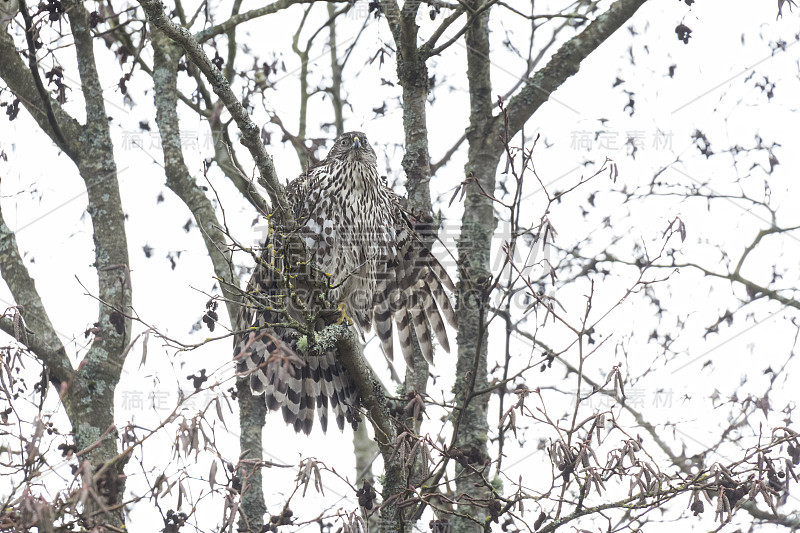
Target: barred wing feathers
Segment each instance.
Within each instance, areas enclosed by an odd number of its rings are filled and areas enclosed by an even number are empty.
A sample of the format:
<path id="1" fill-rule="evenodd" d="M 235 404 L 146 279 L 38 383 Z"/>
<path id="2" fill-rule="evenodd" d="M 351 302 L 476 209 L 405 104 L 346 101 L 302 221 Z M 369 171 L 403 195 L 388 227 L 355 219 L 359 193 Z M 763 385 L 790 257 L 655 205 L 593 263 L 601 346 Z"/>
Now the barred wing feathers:
<path id="1" fill-rule="evenodd" d="M 412 365 L 413 347 L 412 327 L 416 334 L 423 357 L 431 364 L 433 356 L 432 331 L 443 348 L 449 352 L 449 343 L 444 320 L 456 327 L 455 313 L 446 292 L 455 293 L 455 286 L 444 268 L 429 250 L 422 238 L 417 232 L 411 219 L 399 205 L 399 198 L 395 197 L 396 242 L 389 246 L 385 272 L 377 284 L 374 300 L 374 319 L 376 330 L 387 358 L 393 359 L 393 321 L 397 328 L 401 351 L 408 365 Z"/>

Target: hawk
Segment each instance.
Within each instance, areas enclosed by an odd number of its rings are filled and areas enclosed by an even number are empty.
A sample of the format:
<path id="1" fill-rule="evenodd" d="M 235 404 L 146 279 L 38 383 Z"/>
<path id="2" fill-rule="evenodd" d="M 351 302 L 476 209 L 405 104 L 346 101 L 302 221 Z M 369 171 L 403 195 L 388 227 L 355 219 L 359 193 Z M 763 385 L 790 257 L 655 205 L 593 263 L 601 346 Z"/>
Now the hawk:
<path id="1" fill-rule="evenodd" d="M 402 353 L 409 364 L 412 360 L 412 327 L 426 361 L 433 361 L 432 332 L 446 351 L 450 350 L 444 320 L 455 326 L 456 317 L 448 295 L 456 290 L 450 276 L 429 250 L 419 232 L 431 227 L 403 209 L 403 201 L 377 172 L 377 155 L 362 132 L 348 132 L 339 136 L 325 159 L 308 169 L 287 186 L 287 196 L 299 227 L 300 254 L 292 254 L 295 265 L 284 264 L 283 241 L 271 231 L 247 288 L 247 292 L 237 318 L 234 353 L 238 375 L 248 376 L 253 394 L 263 394 L 269 410 L 281 409 L 285 420 L 298 432 L 311 433 L 315 410 L 324 432 L 327 428 L 329 406 L 341 431 L 346 420 L 356 428 L 358 420 L 359 395 L 350 376 L 338 359 L 335 347 L 321 355 L 305 354 L 308 341 L 287 323 L 290 318 L 343 316 L 341 312 L 329 313 L 338 304 L 364 336 L 374 326 L 387 359 L 393 356 L 393 330 L 396 325 Z M 323 295 L 311 285 L 309 271 L 315 268 L 328 283 Z M 330 321 L 320 318 L 312 325 L 318 333 Z"/>

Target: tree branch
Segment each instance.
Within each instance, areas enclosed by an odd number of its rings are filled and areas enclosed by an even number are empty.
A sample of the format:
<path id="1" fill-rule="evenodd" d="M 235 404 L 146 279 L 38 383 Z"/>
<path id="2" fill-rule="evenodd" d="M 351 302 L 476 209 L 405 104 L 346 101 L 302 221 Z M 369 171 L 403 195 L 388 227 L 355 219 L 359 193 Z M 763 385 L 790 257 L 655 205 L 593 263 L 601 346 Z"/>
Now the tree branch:
<path id="1" fill-rule="evenodd" d="M 28 11 L 25 0 L 19 3 L 19 8 L 25 23 L 25 29 L 26 41 L 28 45 L 28 55 L 29 67 L 37 90 L 41 98 L 41 102 L 57 143 L 59 145 L 71 150 L 67 144 L 57 120 L 53 112 L 49 95 L 43 84 L 39 71 L 36 56 L 36 47 L 34 41 L 34 35 L 33 21 Z M 71 159 L 75 160 L 78 154 L 74 153 L 69 154 Z"/>
<path id="2" fill-rule="evenodd" d="M 178 47 L 155 27 L 151 32 L 154 51 L 154 83 L 156 112 L 156 121 L 162 141 L 161 145 L 164 153 L 164 166 L 167 179 L 166 184 L 183 202 L 191 211 L 200 229 L 216 275 L 221 281 L 220 285 L 224 296 L 229 316 L 233 319 L 236 315 L 238 307 L 235 303 L 240 295 L 233 290 L 238 284 L 235 279 L 230 257 L 229 244 L 222 230 L 211 202 L 190 174 L 183 157 L 177 106 L 178 93 L 177 86 L 177 71 L 178 61 L 182 54 Z"/>
<path id="3" fill-rule="evenodd" d="M 52 111 L 55 122 L 61 129 L 61 137 L 57 134 L 48 118 L 48 114 L 44 107 L 41 94 L 36 90 L 37 86 L 30 69 L 23 63 L 9 34 L 4 29 L 0 28 L 0 76 L 15 96 L 19 98 L 25 108 L 40 127 L 62 151 L 72 158 L 71 154 L 77 153 L 75 143 L 78 138 L 82 126 L 76 120 L 63 110 L 59 104 L 47 95 L 49 107 Z"/>
<path id="4" fill-rule="evenodd" d="M 269 206 L 254 187 L 252 181 L 244 174 L 234 151 L 228 130 L 228 124 L 224 124 L 221 119 L 221 113 L 222 103 L 217 101 L 210 116 L 209 123 L 214 141 L 214 148 L 215 154 L 214 161 L 247 201 L 251 203 L 263 216 L 269 212 Z"/>
<path id="5" fill-rule="evenodd" d="M 56 333 L 29 272 L 23 261 L 18 248 L 15 235 L 7 226 L 0 208 L 0 273 L 10 290 L 15 302 L 21 309 L 21 313 L 26 326 L 34 332 L 17 339 L 35 354 L 48 370 L 51 383 L 59 390 L 62 383 L 68 382 L 74 371 L 69 361 L 65 348 Z M 12 319 L 4 316 L 0 322 L 0 329 L 10 335 L 15 337 L 15 325 Z"/>
<path id="6" fill-rule="evenodd" d="M 91 348 L 104 351 L 103 359 L 112 354 L 121 354 L 130 339 L 131 319 L 123 318 L 131 304 L 131 293 L 128 254 L 124 219 L 117 177 L 117 171 L 103 92 L 94 55 L 94 44 L 89 25 L 89 16 L 83 4 L 76 0 L 72 0 L 66 6 L 76 50 L 76 55 L 84 98 L 87 123 L 78 141 L 80 158 L 76 163 L 85 182 L 88 196 L 87 210 L 91 218 L 94 232 L 96 266 L 98 274 L 99 300 L 106 303 L 100 305 L 98 321 L 103 331 L 101 342 L 95 342 Z M 112 319 L 111 315 L 121 311 L 124 315 L 117 315 Z M 118 376 L 118 369 L 110 372 Z"/>
<path id="7" fill-rule="evenodd" d="M 376 429 L 376 439 L 382 450 L 394 443 L 397 433 L 387 406 L 385 389 L 363 356 L 361 344 L 352 330 L 345 325 L 326 327 L 327 334 L 337 336 L 336 345 L 339 351 L 340 359 L 352 378 L 362 397 L 366 410 Z"/>
<path id="8" fill-rule="evenodd" d="M 422 55 L 427 58 L 441 54 L 445 50 L 461 38 L 461 37 L 481 14 L 491 8 L 496 2 L 496 0 L 489 0 L 482 5 L 478 7 L 468 15 L 468 18 L 464 25 L 456 33 L 440 46 L 434 48 L 436 40 L 432 38 L 420 48 Z M 440 35 L 435 35 L 437 40 Z"/>
<path id="9" fill-rule="evenodd" d="M 578 72 L 581 62 L 632 17 L 647 0 L 617 0 L 609 9 L 594 20 L 578 35 L 573 37 L 563 44 L 550 60 L 547 65 L 526 80 L 525 86 L 509 102 L 507 106 L 509 121 L 509 138 L 514 136 L 541 105 L 549 99 L 551 94 L 570 77 Z M 495 150 L 502 151 L 502 145 L 498 138 L 498 134 L 504 134 L 504 120 L 502 114 L 495 116 L 491 129 L 494 133 L 488 140 Z"/>
<path id="10" fill-rule="evenodd" d="M 466 134 L 468 142 L 468 161 L 465 167 L 465 174 L 477 183 L 467 188 L 461 231 L 457 245 L 459 257 L 464 258 L 459 274 L 458 344 L 457 377 L 453 388 L 458 412 L 452 439 L 453 446 L 472 447 L 480 457 L 487 457 L 488 419 L 488 395 L 475 398 L 474 391 L 488 385 L 488 336 L 485 309 L 488 292 L 485 286 L 492 278 L 490 255 L 492 238 L 497 222 L 492 201 L 483 191 L 495 191 L 496 174 L 500 153 L 487 150 L 486 137 L 492 135 L 492 89 L 490 71 L 489 11 L 479 11 L 480 0 L 468 0 L 467 7 L 470 11 L 479 12 L 466 27 L 467 71 L 470 102 L 470 124 Z M 456 469 L 456 492 L 469 496 L 458 507 L 458 512 L 468 516 L 455 517 L 453 532 L 458 533 L 471 533 L 476 531 L 474 520 L 485 521 L 487 514 L 485 507 L 467 503 L 485 500 L 490 495 L 471 465 L 458 465 Z"/>
<path id="11" fill-rule="evenodd" d="M 251 153 L 264 185 L 269 194 L 273 207 L 278 210 L 278 216 L 286 227 L 295 227 L 294 218 L 288 204 L 283 186 L 279 182 L 271 156 L 268 155 L 260 138 L 260 130 L 250 118 L 247 112 L 231 89 L 229 82 L 204 52 L 197 39 L 186 29 L 169 20 L 165 14 L 160 0 L 139 0 L 150 22 L 183 48 L 186 54 L 198 67 L 212 85 L 214 92 L 218 95 L 238 126 L 242 134 L 241 142 Z"/>
<path id="12" fill-rule="evenodd" d="M 197 42 L 201 43 L 213 37 L 227 33 L 232 28 L 250 20 L 274 13 L 297 4 L 305 4 L 314 3 L 323 0 L 279 0 L 268 5 L 239 14 L 234 15 L 225 21 L 217 25 L 207 28 L 196 33 L 194 37 Z M 338 2 L 343 2 L 347 0 L 332 0 Z M 144 3 L 140 2 L 144 6 Z"/>

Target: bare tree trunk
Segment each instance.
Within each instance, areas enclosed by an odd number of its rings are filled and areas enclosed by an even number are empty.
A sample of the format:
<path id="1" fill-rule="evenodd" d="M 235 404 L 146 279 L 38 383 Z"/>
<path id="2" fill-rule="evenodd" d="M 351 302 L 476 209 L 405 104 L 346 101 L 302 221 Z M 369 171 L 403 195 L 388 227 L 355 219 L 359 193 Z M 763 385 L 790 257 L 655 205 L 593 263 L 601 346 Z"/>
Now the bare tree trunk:
<path id="1" fill-rule="evenodd" d="M 126 236 L 115 162 L 102 88 L 95 61 L 88 13 L 81 3 L 68 2 L 64 5 L 72 34 L 85 105 L 86 124 L 81 125 L 65 112 L 43 88 L 33 48 L 29 50 L 32 68 L 26 68 L 4 28 L 0 36 L 0 75 L 12 92 L 17 95 L 45 133 L 71 158 L 84 180 L 88 196 L 87 211 L 92 222 L 100 303 L 92 345 L 77 371 L 72 370 L 64 348 L 58 340 L 33 282 L 20 258 L 13 235 L 0 220 L 8 245 L 3 256 L 2 273 L 36 338 L 27 345 L 40 359 L 50 380 L 57 388 L 72 426 L 73 438 L 83 464 L 83 480 L 93 480 L 89 489 L 97 498 L 90 499 L 84 512 L 88 523 L 122 528 L 124 524 L 123 508 L 118 505 L 124 493 L 125 479 L 123 470 L 129 455 L 117 453 L 118 436 L 114 423 L 114 393 L 122 368 L 121 355 L 130 340 L 131 321 L 125 317 L 130 310 L 131 293 Z M 27 25 L 32 22 L 26 6 L 20 5 Z"/>
<path id="2" fill-rule="evenodd" d="M 394 0 L 384 0 L 380 5 L 386 17 L 398 50 L 396 55 L 398 80 L 402 88 L 404 134 L 405 138 L 405 152 L 402 163 L 406 176 L 406 186 L 409 211 L 416 216 L 431 219 L 430 178 L 430 160 L 428 148 L 428 134 L 426 108 L 429 86 L 426 58 L 417 46 L 418 26 L 415 21 L 419 3 L 406 2 L 401 9 Z M 415 334 L 413 333 L 413 366 L 407 368 L 401 392 L 409 395 L 426 393 L 429 373 L 429 365 L 422 356 Z M 427 464 L 419 452 L 413 459 L 402 488 L 409 486 L 419 486 L 428 475 Z M 422 420 L 409 417 L 402 421 L 404 428 L 418 434 Z M 418 516 L 397 516 L 401 520 L 397 525 L 400 531 L 411 529 Z M 384 486 L 383 500 L 399 496 L 392 493 Z M 422 233 L 421 237 L 432 243 L 433 236 L 429 231 Z"/>
<path id="3" fill-rule="evenodd" d="M 252 394 L 248 379 L 237 379 L 237 395 L 239 406 L 241 461 L 238 473 L 242 486 L 241 493 L 240 516 L 238 524 L 238 531 L 258 533 L 263 530 L 266 507 L 263 490 L 263 482 L 262 469 L 258 463 L 262 462 L 263 440 L 263 428 L 265 424 L 266 406 L 263 396 L 256 396 Z"/>
<path id="4" fill-rule="evenodd" d="M 458 299 L 458 347 L 457 378 L 454 388 L 457 406 L 453 415 L 457 429 L 456 446 L 471 460 L 467 467 L 456 466 L 456 493 L 459 497 L 486 501 L 490 496 L 488 488 L 480 479 L 488 470 L 487 433 L 488 429 L 487 412 L 489 395 L 474 396 L 472 391 L 487 387 L 487 355 L 488 337 L 485 327 L 486 298 L 489 293 L 491 243 L 496 224 L 492 203 L 474 183 L 467 188 L 461 233 L 457 246 L 462 269 Z M 492 193 L 495 188 L 495 173 L 500 155 L 487 150 L 486 140 L 491 133 L 492 110 L 488 22 L 489 14 L 488 9 L 473 19 L 465 34 L 466 40 L 470 102 L 470 125 L 467 133 L 468 147 L 468 162 L 465 169 L 466 176 L 477 180 L 483 190 Z M 487 518 L 486 506 L 473 506 L 462 504 L 458 507 L 461 515 L 470 516 L 472 520 L 459 516 L 454 517 L 453 532 L 460 533 L 483 531 L 481 525 Z M 477 8 L 480 2 L 471 1 L 472 9 Z"/>
<path id="5" fill-rule="evenodd" d="M 238 299 L 237 282 L 234 277 L 225 235 L 222 231 L 211 203 L 189 172 L 183 157 L 177 108 L 178 101 L 177 72 L 179 60 L 183 57 L 183 50 L 156 27 L 151 27 L 151 35 L 154 52 L 154 80 L 156 111 L 156 120 L 162 141 L 167 186 L 183 201 L 192 212 L 197 224 L 202 230 L 202 234 L 225 300 L 227 311 L 233 321 L 239 307 L 234 302 Z M 261 468 L 262 450 L 262 430 L 267 409 L 262 398 L 251 395 L 248 380 L 237 380 L 240 420 L 240 441 L 242 461 L 238 473 L 241 483 L 241 497 L 239 531 L 261 531 L 266 510 L 263 493 Z"/>

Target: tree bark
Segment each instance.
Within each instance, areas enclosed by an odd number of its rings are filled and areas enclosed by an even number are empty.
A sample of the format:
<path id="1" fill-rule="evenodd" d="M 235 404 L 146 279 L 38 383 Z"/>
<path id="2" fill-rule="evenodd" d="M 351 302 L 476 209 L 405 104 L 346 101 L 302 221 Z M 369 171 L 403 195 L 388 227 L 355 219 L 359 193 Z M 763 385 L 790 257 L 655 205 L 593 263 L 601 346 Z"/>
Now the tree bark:
<path id="1" fill-rule="evenodd" d="M 380 5 L 385 14 L 397 48 L 396 60 L 398 81 L 402 89 L 403 126 L 405 141 L 405 153 L 401 163 L 406 176 L 407 208 L 411 214 L 424 220 L 422 227 L 429 224 L 424 219 L 432 220 L 432 207 L 430 193 L 430 163 L 426 106 L 429 92 L 429 79 L 425 55 L 421 53 L 417 44 L 419 27 L 415 21 L 420 4 L 416 2 L 406 2 L 401 9 L 394 0 L 384 0 Z M 413 342 L 412 365 L 406 367 L 405 379 L 400 391 L 401 395 L 426 394 L 430 371 L 428 362 L 423 357 L 414 331 L 412 332 Z M 407 486 L 419 487 L 430 472 L 422 452 L 411 459 L 405 482 Z M 402 421 L 402 426 L 416 434 L 420 432 L 422 420 L 409 417 Z M 435 238 L 436 227 L 431 223 L 430 230 L 422 232 L 420 236 L 430 246 Z M 418 516 L 401 516 L 400 528 L 411 529 Z M 391 496 L 384 491 L 384 499 Z"/>
<path id="2" fill-rule="evenodd" d="M 478 473 L 486 469 L 482 458 L 488 457 L 487 440 L 488 425 L 487 414 L 489 395 L 474 396 L 472 391 L 487 387 L 487 356 L 488 338 L 485 328 L 485 310 L 488 282 L 491 277 L 490 253 L 493 234 L 497 224 L 492 201 L 481 193 L 481 188 L 490 193 L 495 190 L 495 173 L 500 156 L 488 149 L 487 137 L 491 135 L 492 107 L 489 36 L 488 26 L 489 14 L 487 9 L 473 19 L 466 32 L 467 68 L 470 102 L 470 124 L 467 131 L 468 159 L 464 174 L 480 183 L 480 188 L 475 184 L 470 184 L 467 190 L 460 237 L 457 244 L 461 273 L 458 298 L 458 348 L 457 377 L 454 389 L 457 407 L 453 414 L 457 424 L 456 446 L 475 461 L 466 467 L 456 466 L 456 494 L 461 498 L 482 501 L 489 499 L 489 492 Z M 458 506 L 459 514 L 472 517 L 473 521 L 462 516 L 454 516 L 453 533 L 464 533 L 483 530 L 480 524 L 486 521 L 486 507 L 463 504 Z M 472 0 L 468 6 L 474 10 L 481 2 Z"/>
<path id="3" fill-rule="evenodd" d="M 238 281 L 234 276 L 227 239 L 221 229 L 212 204 L 191 175 L 184 161 L 177 108 L 178 99 L 177 80 L 178 64 L 183 55 L 182 49 L 157 28 L 151 26 L 151 38 L 154 50 L 153 73 L 156 109 L 156 118 L 164 154 L 164 165 L 167 185 L 190 209 L 203 237 L 215 274 L 219 281 L 228 314 L 233 322 L 238 311 L 237 301 L 239 300 Z M 261 531 L 266 510 L 260 463 L 262 459 L 262 431 L 267 407 L 262 398 L 251 395 L 248 381 L 239 379 L 237 383 L 237 397 L 239 402 L 240 434 L 240 456 L 244 459 L 239 468 L 238 474 L 242 482 L 239 527 L 239 531 Z"/>
<path id="4" fill-rule="evenodd" d="M 14 94 L 21 100 L 39 126 L 72 159 L 85 183 L 88 197 L 87 211 L 92 223 L 95 248 L 95 267 L 97 271 L 99 308 L 92 345 L 76 371 L 71 370 L 64 348 L 58 340 L 33 283 L 20 258 L 13 235 L 4 223 L 0 223 L 3 243 L 2 273 L 33 332 L 26 344 L 42 362 L 52 383 L 56 385 L 72 427 L 73 438 L 82 464 L 84 479 L 93 478 L 95 483 L 90 487 L 98 496 L 83 511 L 88 523 L 124 527 L 123 507 L 117 507 L 123 496 L 125 484 L 124 468 L 129 455 L 117 453 L 117 433 L 114 423 L 114 391 L 119 379 L 123 362 L 120 358 L 130 340 L 131 322 L 126 316 L 130 311 L 131 291 L 127 244 L 116 166 L 103 94 L 95 60 L 88 13 L 82 3 L 72 1 L 64 5 L 73 38 L 86 114 L 86 125 L 81 125 L 50 98 L 45 103 L 35 87 L 35 78 L 40 72 L 26 69 L 7 32 L 0 33 L 0 75 Z M 93 502 L 99 502 L 114 511 L 103 511 Z M 43 113 L 43 107 L 49 107 L 53 113 Z M 3 329 L 8 331 L 8 323 L 4 320 Z"/>
<path id="5" fill-rule="evenodd" d="M 546 65 L 527 79 L 522 89 L 510 99 L 507 106 L 509 121 L 509 139 L 518 133 L 539 107 L 549 99 L 551 94 L 570 77 L 579 71 L 581 62 L 586 58 L 630 19 L 648 0 L 617 0 L 608 10 L 597 17 L 579 34 L 571 38 L 563 44 Z M 501 155 L 505 149 L 498 136 L 504 135 L 504 116 L 495 115 L 491 129 L 491 134 L 488 139 L 493 151 Z"/>

